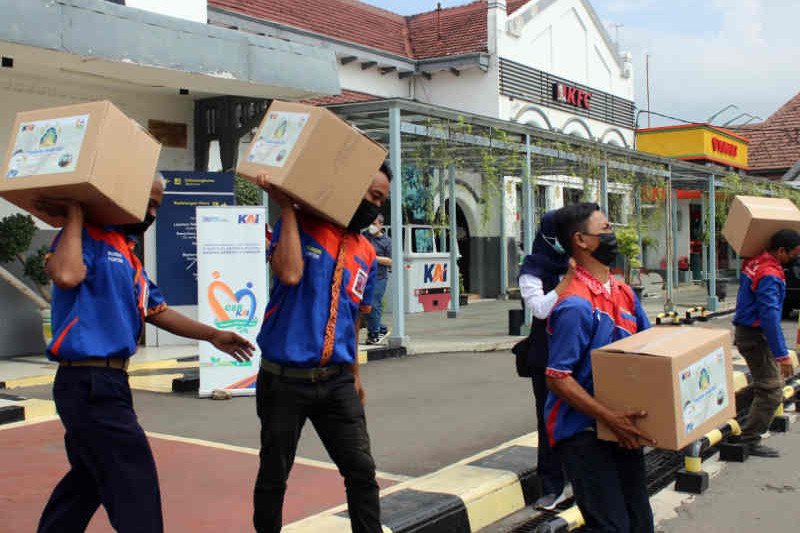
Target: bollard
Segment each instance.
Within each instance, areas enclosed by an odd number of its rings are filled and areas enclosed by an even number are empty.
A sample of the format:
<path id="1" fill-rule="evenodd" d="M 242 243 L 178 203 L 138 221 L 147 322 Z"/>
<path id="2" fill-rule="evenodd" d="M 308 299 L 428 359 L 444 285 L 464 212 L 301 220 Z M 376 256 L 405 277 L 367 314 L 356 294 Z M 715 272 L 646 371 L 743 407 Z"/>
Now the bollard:
<path id="1" fill-rule="evenodd" d="M 797 390 L 794 385 L 799 381 L 794 379 L 790 384 L 786 385 L 783 390 L 783 394 L 784 402 L 780 404 L 776 410 L 775 416 L 770 426 L 770 431 L 784 433 L 788 431 L 789 425 L 789 418 L 785 415 L 784 408 L 784 403 L 791 403 L 795 403 L 795 399 L 797 395 Z"/>
<path id="2" fill-rule="evenodd" d="M 678 471 L 676 475 L 675 490 L 695 494 L 701 494 L 707 490 L 709 482 L 708 473 L 702 470 L 702 453 L 712 447 L 717 445 L 728 436 L 741 434 L 741 427 L 736 419 L 731 419 L 721 427 L 710 432 L 687 447 L 684 452 L 684 468 Z"/>
<path id="3" fill-rule="evenodd" d="M 586 524 L 578 507 L 575 505 L 568 509 L 559 513 L 553 518 L 538 525 L 536 529 L 536 533 L 565 533 L 574 530 Z"/>

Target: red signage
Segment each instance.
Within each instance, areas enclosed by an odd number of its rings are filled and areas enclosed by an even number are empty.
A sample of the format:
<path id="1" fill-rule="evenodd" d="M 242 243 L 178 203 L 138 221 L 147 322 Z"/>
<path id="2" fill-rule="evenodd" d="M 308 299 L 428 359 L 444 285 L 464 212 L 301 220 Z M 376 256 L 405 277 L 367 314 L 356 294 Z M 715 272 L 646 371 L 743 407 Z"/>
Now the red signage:
<path id="1" fill-rule="evenodd" d="M 587 109 L 591 109 L 591 101 L 592 93 L 578 89 L 574 87 L 560 83 L 555 83 L 553 86 L 553 99 L 560 102 Z"/>
<path id="2" fill-rule="evenodd" d="M 716 137 L 712 137 L 712 151 L 733 157 L 736 157 L 738 153 L 738 146 L 732 143 L 724 141 Z"/>

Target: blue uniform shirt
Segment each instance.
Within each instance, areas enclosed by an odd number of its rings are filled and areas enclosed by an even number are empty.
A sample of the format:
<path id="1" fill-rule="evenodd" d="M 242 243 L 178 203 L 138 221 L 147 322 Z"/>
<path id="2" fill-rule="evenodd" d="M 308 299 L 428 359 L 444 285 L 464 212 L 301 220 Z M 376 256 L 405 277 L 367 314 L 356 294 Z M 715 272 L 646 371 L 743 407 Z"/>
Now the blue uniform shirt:
<path id="1" fill-rule="evenodd" d="M 628 286 L 612 277 L 610 294 L 601 283 L 584 269 L 578 267 L 575 277 L 561 296 L 548 319 L 549 346 L 548 377 L 563 378 L 571 375 L 590 395 L 594 395 L 590 351 L 649 328 L 650 324 L 636 296 Z M 545 408 L 546 423 L 552 446 L 582 431 L 595 428 L 595 420 L 575 409 L 554 393 L 549 392 Z"/>
<path id="2" fill-rule="evenodd" d="M 87 271 L 85 280 L 74 288 L 65 290 L 54 285 L 52 297 L 52 317 L 53 339 L 47 349 L 48 358 L 52 360 L 79 360 L 91 357 L 129 357 L 136 352 L 138 341 L 141 336 L 145 316 L 151 316 L 167 308 L 160 290 L 150 280 L 132 250 L 135 243 L 119 232 L 109 228 L 103 229 L 85 224 L 82 234 L 82 255 Z M 53 253 L 61 236 L 60 232 L 50 248 Z"/>
<path id="3" fill-rule="evenodd" d="M 373 247 L 363 235 L 350 233 L 329 222 L 307 215 L 298 215 L 299 232 L 304 262 L 304 271 L 299 283 L 294 286 L 285 285 L 275 276 L 263 324 L 257 340 L 263 358 L 279 365 L 306 368 L 319 366 L 323 347 L 324 335 L 330 312 L 332 282 L 341 240 L 346 239 L 346 251 L 335 331 L 333 352 L 329 364 L 354 364 L 356 355 L 356 322 L 360 312 L 369 312 L 377 269 L 376 253 Z M 282 221 L 280 219 L 274 229 L 269 254 L 271 255 L 281 238 Z"/>
<path id="4" fill-rule="evenodd" d="M 375 249 L 377 256 L 391 258 L 392 254 L 392 243 L 390 238 L 384 233 L 381 236 L 367 235 L 366 236 Z M 388 272 L 389 268 L 387 266 L 378 264 L 377 279 L 388 279 Z"/>
<path id="5" fill-rule="evenodd" d="M 780 360 L 786 359 L 788 352 L 781 326 L 782 308 L 786 290 L 785 285 L 785 277 L 782 265 L 769 252 L 765 252 L 759 256 L 746 260 L 742 266 L 739 291 L 737 295 L 736 313 L 732 322 L 736 325 L 761 328 L 766 338 L 774 358 Z"/>

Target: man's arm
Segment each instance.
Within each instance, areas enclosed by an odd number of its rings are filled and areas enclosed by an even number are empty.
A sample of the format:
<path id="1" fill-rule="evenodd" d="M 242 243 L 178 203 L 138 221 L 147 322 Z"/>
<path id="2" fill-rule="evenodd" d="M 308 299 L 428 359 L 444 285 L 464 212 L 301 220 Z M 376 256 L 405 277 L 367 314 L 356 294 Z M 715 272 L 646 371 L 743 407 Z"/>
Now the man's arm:
<path id="1" fill-rule="evenodd" d="M 178 336 L 210 342 L 219 350 L 228 354 L 238 361 L 247 361 L 252 357 L 255 347 L 246 339 L 235 333 L 216 329 L 189 318 L 171 309 L 168 308 L 147 318 L 147 322 Z"/>
<path id="2" fill-rule="evenodd" d="M 45 268 L 48 275 L 59 288 L 66 289 L 71 289 L 83 282 L 87 274 L 87 268 L 84 262 L 82 236 L 84 220 L 83 210 L 78 202 L 63 200 L 40 200 L 36 206 L 51 215 L 63 217 L 65 221 L 55 249 L 46 262 Z"/>
<path id="3" fill-rule="evenodd" d="M 756 290 L 756 298 L 759 316 L 759 324 L 766 338 L 773 356 L 780 363 L 782 375 L 789 377 L 794 373 L 780 322 L 785 291 L 782 281 L 773 276 L 765 276 L 759 280 Z"/>
<path id="4" fill-rule="evenodd" d="M 376 257 L 377 261 L 379 265 L 388 267 L 392 267 L 392 259 L 388 257 L 378 256 Z"/>
<path id="5" fill-rule="evenodd" d="M 365 391 L 361 382 L 359 364 L 359 342 L 358 342 L 361 325 L 361 318 L 360 315 L 356 318 L 355 331 L 355 353 L 354 362 L 351 367 L 354 378 L 355 388 L 363 407 L 365 403 Z"/>
<path id="6" fill-rule="evenodd" d="M 297 213 L 290 198 L 275 188 L 270 182 L 268 174 L 260 174 L 257 178 L 257 183 L 281 207 L 281 221 L 280 230 L 273 235 L 274 246 L 271 256 L 271 263 L 272 269 L 280 281 L 286 285 L 297 285 L 301 280 L 304 269 L 304 264 L 297 217 Z"/>

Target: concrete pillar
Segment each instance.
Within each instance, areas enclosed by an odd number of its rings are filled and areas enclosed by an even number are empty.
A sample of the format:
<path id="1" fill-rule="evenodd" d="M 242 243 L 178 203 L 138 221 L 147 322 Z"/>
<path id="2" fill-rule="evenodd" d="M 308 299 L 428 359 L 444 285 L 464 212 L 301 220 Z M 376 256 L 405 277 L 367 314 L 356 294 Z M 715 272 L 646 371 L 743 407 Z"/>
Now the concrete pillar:
<path id="1" fill-rule="evenodd" d="M 405 334 L 405 311 L 404 262 L 404 248 L 402 210 L 403 199 L 402 195 L 401 126 L 400 108 L 395 106 L 389 109 L 389 153 L 391 169 L 394 177 L 391 183 L 391 235 L 393 240 L 392 255 L 391 285 L 393 290 L 392 313 L 392 333 L 388 344 L 393 347 L 404 346 L 408 340 Z"/>

